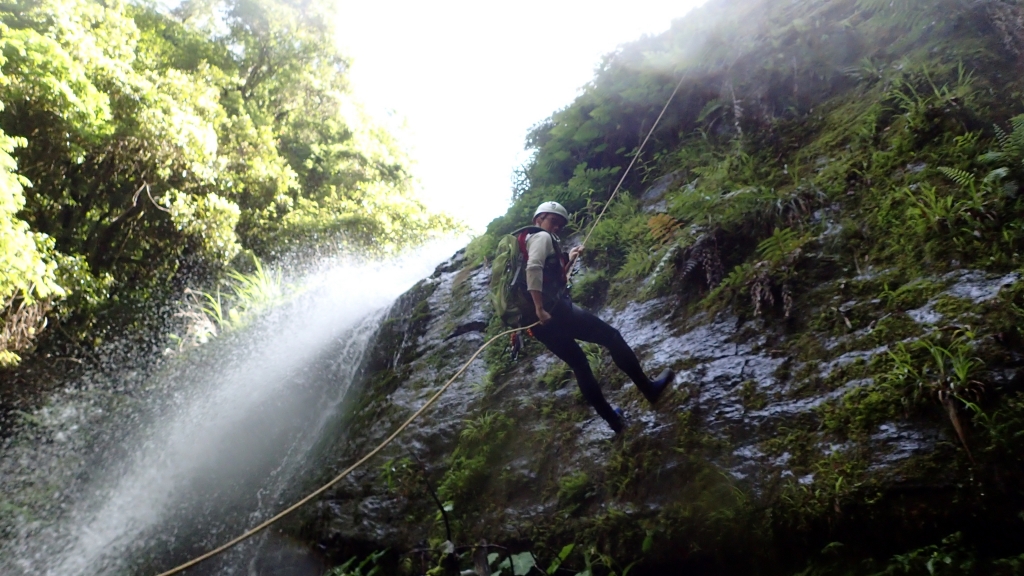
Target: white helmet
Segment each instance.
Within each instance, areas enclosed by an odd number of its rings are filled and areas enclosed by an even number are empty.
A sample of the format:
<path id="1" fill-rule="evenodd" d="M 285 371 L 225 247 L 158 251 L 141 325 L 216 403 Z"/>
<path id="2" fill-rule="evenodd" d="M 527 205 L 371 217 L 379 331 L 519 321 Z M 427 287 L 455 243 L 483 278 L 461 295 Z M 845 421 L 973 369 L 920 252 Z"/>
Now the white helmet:
<path id="1" fill-rule="evenodd" d="M 556 214 L 564 218 L 568 223 L 569 217 L 567 210 L 562 205 L 557 202 L 549 201 L 539 205 L 535 212 L 533 217 L 535 218 L 539 215 L 545 213 L 551 213 Z"/>

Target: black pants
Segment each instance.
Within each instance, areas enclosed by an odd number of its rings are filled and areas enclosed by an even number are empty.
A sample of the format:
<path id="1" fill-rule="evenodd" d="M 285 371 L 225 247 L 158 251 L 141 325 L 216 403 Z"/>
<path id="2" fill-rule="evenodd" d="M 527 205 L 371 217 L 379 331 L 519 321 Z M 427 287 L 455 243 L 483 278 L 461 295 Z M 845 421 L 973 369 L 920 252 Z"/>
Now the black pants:
<path id="1" fill-rule="evenodd" d="M 619 419 L 602 394 L 599 384 L 589 365 L 588 359 L 576 340 L 595 343 L 608 348 L 614 362 L 636 385 L 641 392 L 648 396 L 651 385 L 635 354 L 622 337 L 619 331 L 591 313 L 565 299 L 559 301 L 548 310 L 553 319 L 546 324 L 532 329 L 534 336 L 559 358 L 567 363 L 573 372 L 583 396 L 594 408 L 601 417 L 611 424 Z"/>

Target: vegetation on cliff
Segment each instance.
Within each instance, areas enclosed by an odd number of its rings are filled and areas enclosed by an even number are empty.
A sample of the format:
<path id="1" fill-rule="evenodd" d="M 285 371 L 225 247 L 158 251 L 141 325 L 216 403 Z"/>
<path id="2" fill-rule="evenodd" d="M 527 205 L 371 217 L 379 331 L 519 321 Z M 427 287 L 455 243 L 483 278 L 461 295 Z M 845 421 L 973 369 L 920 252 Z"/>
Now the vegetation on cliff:
<path id="1" fill-rule="evenodd" d="M 773 404 L 815 401 L 793 417 L 777 416 L 760 429 L 707 429 L 687 408 L 699 390 L 684 379 L 672 401 L 679 409 L 677 421 L 654 437 L 629 437 L 611 446 L 608 462 L 558 475 L 557 456 L 577 435 L 587 406 L 566 407 L 555 399 L 532 408 L 546 415 L 548 427 L 524 429 L 530 410 L 511 408 L 503 385 L 516 368 L 494 351 L 482 397 L 436 483 L 460 543 L 477 542 L 516 522 L 518 537 L 511 546 L 533 550 L 548 573 L 664 573 L 682 568 L 707 574 L 1020 574 L 1024 470 L 1014 445 L 1024 433 L 1022 366 L 1024 184 L 1024 5 L 1017 1 L 827 0 L 712 2 L 659 34 L 611 53 L 575 101 L 532 129 L 526 144 L 535 155 L 516 175 L 511 209 L 467 248 L 467 268 L 486 262 L 499 236 L 523 225 L 542 200 L 558 200 L 576 214 L 568 233 L 587 231 L 680 76 L 685 81 L 634 172 L 593 233 L 573 290 L 578 301 L 612 310 L 656 298 L 671 311 L 668 322 L 683 332 L 718 316 L 736 317 L 735 342 L 746 342 L 774 361 L 777 391 L 750 380 L 730 391 L 747 414 Z M 543 453 L 536 481 L 559 510 L 516 521 L 510 511 L 525 486 L 512 472 L 532 446 Z M 893 457 L 881 452 L 888 430 L 934 430 L 941 438 L 930 452 Z M 753 454 L 782 464 L 766 467 L 758 481 L 725 470 Z M 540 385 L 560 390 L 568 376 L 560 365 L 539 376 Z M 432 515 L 408 520 L 433 525 L 433 537 L 445 539 Z M 679 357 L 676 369 L 693 367 Z"/>

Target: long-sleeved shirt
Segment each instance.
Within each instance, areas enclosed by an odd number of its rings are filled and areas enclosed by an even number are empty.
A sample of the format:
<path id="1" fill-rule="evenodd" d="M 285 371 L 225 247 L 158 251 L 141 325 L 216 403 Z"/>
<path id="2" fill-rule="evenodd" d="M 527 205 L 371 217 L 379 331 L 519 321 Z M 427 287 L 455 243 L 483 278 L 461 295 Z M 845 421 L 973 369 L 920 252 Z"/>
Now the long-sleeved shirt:
<path id="1" fill-rule="evenodd" d="M 544 266 L 548 257 L 556 253 L 555 246 L 551 234 L 547 232 L 539 232 L 530 235 L 526 241 L 528 257 L 526 268 L 526 277 L 527 289 L 531 291 L 543 291 L 543 280 Z"/>

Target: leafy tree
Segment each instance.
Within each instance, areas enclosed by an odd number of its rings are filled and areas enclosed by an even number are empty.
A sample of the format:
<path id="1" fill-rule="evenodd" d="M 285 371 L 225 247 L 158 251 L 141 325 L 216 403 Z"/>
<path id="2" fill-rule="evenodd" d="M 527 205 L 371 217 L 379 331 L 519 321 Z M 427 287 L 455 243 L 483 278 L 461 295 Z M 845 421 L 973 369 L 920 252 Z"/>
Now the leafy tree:
<path id="1" fill-rule="evenodd" d="M 58 284 L 55 272 L 56 265 L 52 252 L 52 242 L 46 236 L 33 233 L 26 222 L 15 216 L 24 203 L 23 187 L 25 180 L 16 174 L 16 164 L 10 154 L 19 141 L 0 132 L 0 301 L 3 317 L 3 328 L 0 332 L 0 367 L 19 361 L 16 353 L 25 343 L 20 331 L 35 329 L 25 321 L 41 308 L 35 304 L 41 301 L 44 308 L 47 297 L 63 295 L 64 291 Z"/>
<path id="2" fill-rule="evenodd" d="M 98 293 L 110 289 L 109 306 L 137 305 L 214 277 L 246 249 L 263 258 L 324 242 L 382 254 L 421 241 L 427 234 L 452 229 L 456 224 L 444 215 L 430 214 L 414 195 L 407 160 L 393 138 L 362 113 L 349 94 L 346 77 L 348 62 L 334 47 L 327 17 L 313 4 L 271 0 L 192 1 L 168 14 L 146 4 L 127 5 L 120 0 L 17 0 L 0 5 L 0 128 L 4 134 L 5 171 L 26 191 L 10 192 L 3 217 L 21 237 L 35 237 L 56 297 L 62 284 L 83 298 L 64 303 L 64 313 L 79 312 L 86 327 Z M 21 284 L 45 286 L 27 279 Z"/>

